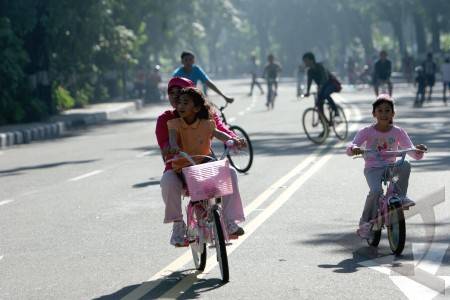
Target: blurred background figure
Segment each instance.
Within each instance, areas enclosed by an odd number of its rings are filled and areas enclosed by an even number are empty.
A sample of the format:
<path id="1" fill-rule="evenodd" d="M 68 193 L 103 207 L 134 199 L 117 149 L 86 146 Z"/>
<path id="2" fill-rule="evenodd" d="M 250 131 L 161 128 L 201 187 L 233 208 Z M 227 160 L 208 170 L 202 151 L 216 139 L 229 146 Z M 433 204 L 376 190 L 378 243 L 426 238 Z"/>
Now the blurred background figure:
<path id="1" fill-rule="evenodd" d="M 253 90 L 255 85 L 257 85 L 260 91 L 261 95 L 264 94 L 263 88 L 262 87 L 257 78 L 258 78 L 257 74 L 259 73 L 259 67 L 257 63 L 256 56 L 254 55 L 253 54 L 250 58 L 249 72 L 251 76 L 251 82 L 250 91 L 248 95 L 248 96 L 252 96 L 253 94 Z"/>
<path id="2" fill-rule="evenodd" d="M 347 71 L 348 83 L 352 85 L 356 84 L 356 76 L 357 78 L 356 71 L 356 62 L 352 55 L 350 56 L 347 61 Z"/>
<path id="3" fill-rule="evenodd" d="M 423 104 L 425 98 L 426 80 L 425 74 L 422 66 L 417 66 L 415 69 L 416 75 L 414 85 L 417 86 L 416 96 L 415 98 L 414 107 L 421 107 Z"/>
<path id="4" fill-rule="evenodd" d="M 407 54 L 403 57 L 402 64 L 403 73 L 406 81 L 408 84 L 413 82 L 413 76 L 414 64 L 414 60 L 412 56 L 408 53 L 405 53 Z"/>
<path id="5" fill-rule="evenodd" d="M 376 62 L 374 66 L 374 87 L 375 95 L 378 96 L 379 94 L 379 87 L 383 84 L 387 84 L 388 88 L 389 95 L 392 96 L 393 86 L 391 81 L 392 63 L 387 57 L 388 56 L 386 51 L 382 50 L 379 55 L 379 59 Z"/>
<path id="6" fill-rule="evenodd" d="M 431 101 L 432 94 L 432 90 L 435 83 L 435 74 L 437 70 L 437 66 L 433 59 L 433 55 L 431 52 L 427 54 L 427 58 L 426 59 L 422 64 L 426 79 L 426 86 L 427 86 L 429 90 L 428 97 L 428 101 Z"/>
<path id="7" fill-rule="evenodd" d="M 442 73 L 443 87 L 443 100 L 445 104 L 446 105 L 447 105 L 447 101 L 446 94 L 447 89 L 449 89 L 450 91 L 450 57 L 446 57 L 446 58 L 441 68 Z"/>
<path id="8" fill-rule="evenodd" d="M 141 67 L 136 71 L 134 85 L 134 91 L 135 95 L 137 93 L 138 98 L 142 98 L 143 96 L 144 91 L 145 87 L 145 77 L 146 79 L 145 69 Z"/>
<path id="9" fill-rule="evenodd" d="M 159 88 L 159 85 L 162 81 L 160 73 L 160 67 L 159 65 L 155 65 L 154 67 L 149 73 L 147 77 L 146 83 L 146 95 L 145 100 L 151 102 L 156 102 L 161 100 L 161 92 Z"/>
<path id="10" fill-rule="evenodd" d="M 305 77 L 306 69 L 302 61 L 298 66 L 297 71 L 296 78 L 297 76 L 297 97 L 300 97 L 303 93 L 303 88 L 305 81 Z"/>

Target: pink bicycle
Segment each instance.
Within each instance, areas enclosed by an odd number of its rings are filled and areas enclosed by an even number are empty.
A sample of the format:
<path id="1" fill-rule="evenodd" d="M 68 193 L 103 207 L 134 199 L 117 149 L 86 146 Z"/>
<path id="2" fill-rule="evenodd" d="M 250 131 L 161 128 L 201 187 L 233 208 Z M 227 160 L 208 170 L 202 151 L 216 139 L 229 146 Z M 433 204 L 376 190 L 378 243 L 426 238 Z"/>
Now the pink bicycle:
<path id="1" fill-rule="evenodd" d="M 227 147 L 220 160 L 216 160 L 215 158 L 207 156 L 190 156 L 186 153 L 182 152 L 178 153 L 190 162 L 193 166 L 183 168 L 182 171 L 187 187 L 187 193 L 190 199 L 186 209 L 187 213 L 187 226 L 186 231 L 187 243 L 190 246 L 195 267 L 199 272 L 205 269 L 207 257 L 207 244 L 216 249 L 216 256 L 220 269 L 222 281 L 229 282 L 229 270 L 226 246 L 230 238 L 224 224 L 222 209 L 222 197 L 233 193 L 233 189 L 229 164 L 228 160 L 224 159 L 228 154 L 232 142 L 227 144 Z M 196 164 L 192 157 L 202 157 L 211 161 L 200 164 Z"/>
<path id="2" fill-rule="evenodd" d="M 381 237 L 381 232 L 383 228 L 387 228 L 387 235 L 391 251 L 396 255 L 400 255 L 404 248 L 406 236 L 406 230 L 404 214 L 404 210 L 402 206 L 402 199 L 396 192 L 396 183 L 398 179 L 395 175 L 395 168 L 402 165 L 408 152 L 415 151 L 421 151 L 415 148 L 410 148 L 408 149 L 393 151 L 385 151 L 363 150 L 363 156 L 374 155 L 385 157 L 401 157 L 401 159 L 393 163 L 386 164 L 384 167 L 385 170 L 382 179 L 384 186 L 386 186 L 385 192 L 379 197 L 377 215 L 375 219 L 371 221 L 372 225 L 371 234 L 369 239 L 367 239 L 367 243 L 371 246 L 378 247 Z"/>

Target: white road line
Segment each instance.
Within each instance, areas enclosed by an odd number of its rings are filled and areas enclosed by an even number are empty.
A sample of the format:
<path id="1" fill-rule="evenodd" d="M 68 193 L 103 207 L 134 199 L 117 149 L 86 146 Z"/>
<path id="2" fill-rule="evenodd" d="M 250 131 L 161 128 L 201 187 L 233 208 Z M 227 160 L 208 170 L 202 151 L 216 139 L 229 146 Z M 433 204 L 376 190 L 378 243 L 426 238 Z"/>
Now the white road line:
<path id="1" fill-rule="evenodd" d="M 152 155 L 155 151 L 156 150 L 152 150 L 144 152 L 143 152 L 139 154 L 136 155 L 136 158 L 141 158 L 143 157 Z"/>
<path id="2" fill-rule="evenodd" d="M 228 253 L 232 252 L 240 245 L 268 218 L 289 199 L 291 195 L 324 164 L 332 155 L 328 154 L 317 160 L 326 148 L 324 147 L 318 147 L 315 151 L 287 174 L 278 180 L 262 193 L 254 200 L 250 204 L 244 208 L 245 215 L 248 215 L 255 210 L 283 185 L 313 163 L 316 163 L 301 176 L 275 200 L 256 217 L 249 224 L 244 227 L 246 234 L 227 248 Z M 192 260 L 192 255 L 190 250 L 186 250 L 184 254 L 179 257 L 157 273 L 130 293 L 122 298 L 124 300 L 132 300 L 139 299 L 145 295 L 154 288 L 167 276 L 177 271 Z M 176 294 L 190 287 L 197 278 L 198 272 L 192 272 L 182 280 L 164 295 L 169 298 L 172 293 Z M 206 267 L 209 271 L 217 265 L 216 259 L 214 259 L 215 255 L 212 257 L 208 258 Z M 356 109 L 357 120 L 361 117 L 360 112 Z M 349 130 L 354 131 L 357 124 L 353 124 Z M 198 276 L 204 276 L 208 271 L 206 270 Z M 340 147 L 344 143 L 339 143 L 333 147 Z"/>
<path id="3" fill-rule="evenodd" d="M 0 260 L 1 260 L 5 257 L 3 255 L 0 255 Z"/>
<path id="4" fill-rule="evenodd" d="M 14 201 L 13 199 L 6 199 L 8 200 L 0 201 L 0 206 L 8 204 Z"/>
<path id="5" fill-rule="evenodd" d="M 87 178 L 88 177 L 96 175 L 101 173 L 105 171 L 102 170 L 97 170 L 93 171 L 89 173 L 73 178 L 72 178 L 67 181 L 71 182 L 76 181 Z"/>
<path id="6" fill-rule="evenodd" d="M 122 298 L 124 300 L 140 299 L 142 297 L 155 287 L 167 276 L 178 270 L 192 260 L 192 255 L 190 250 L 186 250 L 185 253 L 161 270 L 129 294 Z M 283 185 L 292 178 L 297 175 L 312 163 L 315 159 L 321 155 L 325 148 L 320 146 L 314 153 L 310 155 L 292 170 L 287 174 L 278 180 L 257 197 L 257 198 L 244 208 L 245 215 L 248 215 L 256 209 L 270 197 L 274 193 L 279 190 L 279 187 Z M 209 257 L 208 261 L 212 261 L 213 259 Z M 247 232 L 245 236 L 250 235 Z M 247 231 L 246 227 L 243 228 Z"/>
<path id="7" fill-rule="evenodd" d="M 269 218 L 290 199 L 297 190 L 314 174 L 335 154 L 327 154 L 323 156 L 309 169 L 305 173 L 299 177 L 275 200 L 262 212 L 244 227 L 246 234 L 241 237 L 237 240 L 233 242 L 233 244 L 227 247 L 227 255 L 229 255 L 241 245 L 248 238 Z M 207 276 L 210 271 L 218 264 L 215 253 L 210 258 L 209 256 L 207 262 L 204 272 L 197 274 L 196 272 L 189 275 L 184 278 L 170 290 L 161 296 L 162 299 L 175 299 L 181 295 L 185 291 L 192 286 L 191 282 L 201 279 Z"/>

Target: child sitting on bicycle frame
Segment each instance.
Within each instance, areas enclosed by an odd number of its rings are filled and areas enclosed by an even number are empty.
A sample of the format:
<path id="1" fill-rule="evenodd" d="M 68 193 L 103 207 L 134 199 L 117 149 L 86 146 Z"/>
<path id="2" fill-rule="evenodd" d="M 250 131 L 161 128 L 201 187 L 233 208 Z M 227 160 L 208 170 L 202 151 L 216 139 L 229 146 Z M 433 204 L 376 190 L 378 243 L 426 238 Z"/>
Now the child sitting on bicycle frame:
<path id="1" fill-rule="evenodd" d="M 169 142 L 170 144 L 169 153 L 185 152 L 192 156 L 197 155 L 211 155 L 211 141 L 214 136 L 224 142 L 228 140 L 232 140 L 237 144 L 240 142 L 226 133 L 216 129 L 215 123 L 212 118 L 211 108 L 204 97 L 200 90 L 192 87 L 181 89 L 180 97 L 177 104 L 177 111 L 180 117 L 167 122 L 169 133 Z M 244 230 L 236 224 L 245 220 L 244 216 L 242 204 L 237 183 L 237 176 L 235 171 L 231 169 L 233 189 L 234 193 L 224 197 L 223 204 L 224 217 L 226 221 L 229 234 L 238 236 L 244 234 Z M 167 197 L 165 200 L 166 206 L 166 221 L 174 221 L 174 228 L 170 243 L 176 246 L 181 246 L 185 244 L 185 224 L 183 220 L 180 203 L 168 203 L 171 198 Z M 182 168 L 191 165 L 188 161 L 183 159 L 173 161 L 172 166 L 174 171 L 180 173 Z M 179 190 L 183 187 L 180 179 L 176 187 L 171 187 Z M 197 163 L 201 163 L 203 158 L 193 158 Z"/>
<path id="2" fill-rule="evenodd" d="M 360 129 L 352 141 L 347 147 L 347 154 L 350 156 L 362 154 L 363 152 L 360 147 L 365 143 L 365 149 L 375 150 L 380 152 L 385 151 L 396 151 L 399 147 L 404 148 L 414 148 L 425 151 L 428 148 L 422 144 L 414 146 L 405 130 L 397 126 L 393 125 L 394 109 L 394 103 L 392 98 L 386 94 L 381 94 L 372 105 L 373 109 L 372 113 L 376 123 Z M 395 157 L 389 157 L 381 155 L 371 154 L 364 157 L 365 161 L 364 175 L 369 186 L 369 190 L 362 215 L 360 219 L 359 226 L 357 233 L 361 238 L 366 239 L 370 237 L 370 232 L 372 225 L 371 221 L 376 218 L 378 207 L 378 200 L 383 191 L 382 188 L 382 179 L 385 168 L 385 164 L 395 162 Z M 402 200 L 402 205 L 405 209 L 416 204 L 411 200 L 406 196 L 410 171 L 410 166 L 409 162 L 405 160 L 403 164 L 395 168 L 394 172 L 398 179 L 396 186 L 396 191 Z M 407 153 L 415 159 L 420 159 L 424 156 L 422 151 L 418 151 Z"/>

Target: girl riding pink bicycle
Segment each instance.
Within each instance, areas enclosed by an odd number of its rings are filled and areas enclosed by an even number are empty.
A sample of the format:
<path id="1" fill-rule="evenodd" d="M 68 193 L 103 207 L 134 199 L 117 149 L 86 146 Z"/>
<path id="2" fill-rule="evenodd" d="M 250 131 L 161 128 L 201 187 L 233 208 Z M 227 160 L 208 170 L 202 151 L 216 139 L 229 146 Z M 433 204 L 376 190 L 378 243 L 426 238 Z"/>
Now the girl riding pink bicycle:
<path id="1" fill-rule="evenodd" d="M 174 103 L 179 118 L 172 118 L 166 122 L 169 133 L 169 145 L 162 150 L 166 158 L 180 150 L 187 153 L 192 156 L 199 155 L 210 155 L 211 141 L 213 136 L 217 137 L 223 141 L 231 139 L 239 146 L 240 141 L 224 132 L 216 129 L 216 123 L 213 119 L 213 115 L 207 102 L 202 93 L 198 90 L 194 88 L 186 88 L 181 91 L 177 103 Z M 173 222 L 173 230 L 170 243 L 176 246 L 187 246 L 187 240 L 185 235 L 186 227 L 183 217 L 181 206 L 181 197 L 183 189 L 183 183 L 178 175 L 182 167 L 187 166 L 189 162 L 181 160 L 175 160 L 166 170 L 161 181 L 161 187 L 164 202 L 166 206 L 164 223 L 168 223 Z M 234 193 L 224 197 L 223 209 L 229 234 L 238 236 L 244 234 L 243 229 L 236 224 L 245 220 L 243 210 L 242 204 L 237 183 L 237 175 L 235 171 L 231 169 L 231 174 Z"/>
<path id="2" fill-rule="evenodd" d="M 369 190 L 357 232 L 360 237 L 365 239 L 369 238 L 374 219 L 376 218 L 378 207 L 378 200 L 383 191 L 382 188 L 382 178 L 385 171 L 385 164 L 395 162 L 395 156 L 382 156 L 383 151 L 395 151 L 401 148 L 405 149 L 414 148 L 418 150 L 407 153 L 415 159 L 421 159 L 427 147 L 422 144 L 414 146 L 405 130 L 397 126 L 393 125 L 394 109 L 394 101 L 388 94 L 381 94 L 372 105 L 373 109 L 372 113 L 377 122 L 359 130 L 352 142 L 347 147 L 347 154 L 351 156 L 363 154 L 363 150 L 360 147 L 364 145 L 366 149 L 374 150 L 381 155 L 366 155 L 364 173 L 369 186 Z M 411 166 L 406 160 L 402 164 L 395 168 L 394 172 L 398 179 L 396 186 L 397 190 L 396 193 L 401 197 L 403 207 L 407 208 L 415 205 L 415 202 L 406 197 Z"/>

